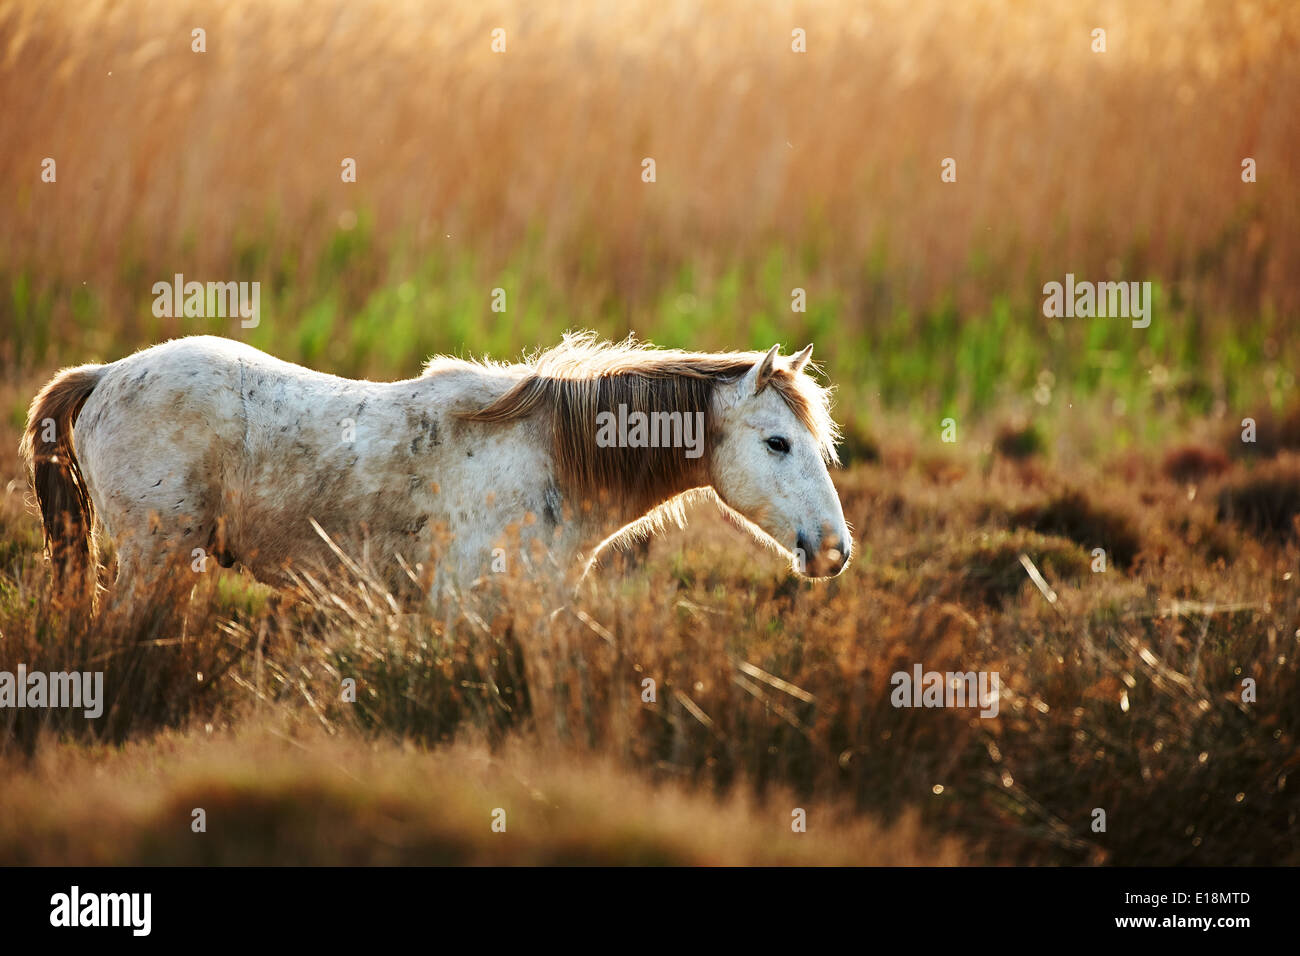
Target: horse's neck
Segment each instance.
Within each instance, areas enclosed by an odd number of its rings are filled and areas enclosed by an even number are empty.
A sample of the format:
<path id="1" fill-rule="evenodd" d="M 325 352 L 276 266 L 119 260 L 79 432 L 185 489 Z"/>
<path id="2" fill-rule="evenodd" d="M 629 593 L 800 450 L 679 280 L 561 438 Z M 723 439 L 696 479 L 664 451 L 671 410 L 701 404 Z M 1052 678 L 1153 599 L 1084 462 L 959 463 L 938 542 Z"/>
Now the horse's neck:
<path id="1" fill-rule="evenodd" d="M 695 468 L 688 469 L 650 493 L 641 494 L 625 488 L 606 488 L 593 495 L 587 491 L 566 487 L 556 460 L 549 427 L 530 428 L 523 439 L 532 446 L 518 460 L 529 465 L 510 471 L 520 498 L 534 503 L 546 502 L 537 518 L 543 519 L 538 530 L 544 534 L 548 523 L 557 536 L 552 541 L 559 549 L 588 557 L 604 542 L 629 525 L 634 524 L 677 496 L 693 489 L 710 486 L 711 482 L 708 448 Z M 498 394 L 514 382 L 510 377 L 494 374 L 489 383 Z M 546 496 L 558 490 L 558 499 L 551 507 Z M 547 485 L 539 487 L 538 479 L 545 481 Z"/>
<path id="2" fill-rule="evenodd" d="M 664 489 L 650 498 L 625 495 L 620 489 L 608 489 L 596 500 L 585 501 L 569 489 L 559 488 L 564 502 L 563 513 L 564 535 L 575 552 L 588 557 L 602 544 L 628 526 L 637 523 L 680 495 L 693 490 L 709 486 L 710 482 L 707 467 L 702 466 L 698 471 L 684 477 L 679 486 L 675 485 Z"/>

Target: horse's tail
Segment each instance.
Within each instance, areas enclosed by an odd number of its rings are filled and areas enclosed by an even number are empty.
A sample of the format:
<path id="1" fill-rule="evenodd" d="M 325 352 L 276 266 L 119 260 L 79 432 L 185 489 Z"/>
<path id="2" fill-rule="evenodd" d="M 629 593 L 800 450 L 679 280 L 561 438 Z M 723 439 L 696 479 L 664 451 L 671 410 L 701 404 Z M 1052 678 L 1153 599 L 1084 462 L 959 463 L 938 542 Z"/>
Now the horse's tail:
<path id="1" fill-rule="evenodd" d="M 19 449 L 40 508 L 47 546 L 57 575 L 67 575 L 91 565 L 93 506 L 72 440 L 72 429 L 86 401 L 100 380 L 104 366 L 84 365 L 62 370 L 36 395 L 29 409 L 27 424 Z"/>

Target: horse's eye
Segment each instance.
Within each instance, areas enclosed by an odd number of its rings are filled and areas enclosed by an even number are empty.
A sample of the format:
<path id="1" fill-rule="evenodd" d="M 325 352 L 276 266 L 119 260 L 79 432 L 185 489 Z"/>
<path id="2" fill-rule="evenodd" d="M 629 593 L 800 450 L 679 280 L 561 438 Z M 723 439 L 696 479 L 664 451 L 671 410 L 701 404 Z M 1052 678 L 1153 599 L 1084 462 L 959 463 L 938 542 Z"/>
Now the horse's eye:
<path id="1" fill-rule="evenodd" d="M 790 452 L 790 446 L 787 440 L 781 437 L 771 437 L 766 440 L 766 444 L 775 451 L 784 454 Z"/>

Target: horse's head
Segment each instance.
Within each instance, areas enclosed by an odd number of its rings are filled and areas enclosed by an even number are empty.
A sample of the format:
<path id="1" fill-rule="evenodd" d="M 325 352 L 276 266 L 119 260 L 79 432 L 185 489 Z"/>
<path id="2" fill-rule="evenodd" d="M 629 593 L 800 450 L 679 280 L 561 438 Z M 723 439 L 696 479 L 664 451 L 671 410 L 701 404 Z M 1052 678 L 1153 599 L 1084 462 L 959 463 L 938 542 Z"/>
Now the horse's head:
<path id="1" fill-rule="evenodd" d="M 828 414 L 825 394 L 804 372 L 813 351 L 811 345 L 790 359 L 779 359 L 776 345 L 735 383 L 717 392 L 710 468 L 713 488 L 721 500 L 792 556 L 794 570 L 809 577 L 837 576 L 848 563 L 852 542 L 836 489 L 827 469 L 834 456 L 835 427 Z"/>

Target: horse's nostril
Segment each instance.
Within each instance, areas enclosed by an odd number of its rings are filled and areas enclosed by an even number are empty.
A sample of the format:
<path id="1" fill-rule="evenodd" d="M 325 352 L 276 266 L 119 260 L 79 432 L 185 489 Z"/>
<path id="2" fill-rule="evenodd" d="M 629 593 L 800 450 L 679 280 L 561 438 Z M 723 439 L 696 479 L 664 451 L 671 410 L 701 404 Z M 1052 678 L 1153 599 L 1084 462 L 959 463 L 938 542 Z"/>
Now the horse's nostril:
<path id="1" fill-rule="evenodd" d="M 812 561 L 816 556 L 816 552 L 811 544 L 802 532 L 797 534 L 796 543 L 796 547 L 805 563 Z"/>

